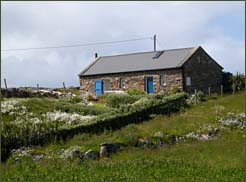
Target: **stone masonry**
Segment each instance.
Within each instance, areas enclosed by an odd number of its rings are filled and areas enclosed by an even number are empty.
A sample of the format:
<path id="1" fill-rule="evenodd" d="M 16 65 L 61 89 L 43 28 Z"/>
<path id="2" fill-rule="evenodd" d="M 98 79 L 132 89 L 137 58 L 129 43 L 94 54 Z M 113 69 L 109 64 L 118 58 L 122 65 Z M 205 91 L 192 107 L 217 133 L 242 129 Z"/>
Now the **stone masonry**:
<path id="1" fill-rule="evenodd" d="M 211 94 L 212 93 L 218 93 L 220 92 L 220 88 L 222 81 L 222 68 L 215 62 L 200 48 L 186 61 L 186 62 L 183 66 L 184 76 L 183 74 L 184 86 L 184 90 L 189 93 L 194 93 L 195 89 L 203 91 L 206 94 L 208 94 L 208 88 L 210 87 Z M 191 79 L 191 86 L 187 86 L 186 81 L 186 77 L 190 77 Z"/>
<path id="2" fill-rule="evenodd" d="M 86 77 L 84 76 L 80 78 L 80 89 L 82 93 L 82 94 L 89 93 L 93 94 L 94 90 L 94 80 L 100 79 L 101 80 L 109 80 L 110 82 L 110 90 L 113 91 L 126 91 L 131 88 L 140 89 L 145 91 L 145 77 L 150 76 L 154 77 L 153 78 L 154 93 L 160 92 L 165 93 L 166 93 L 170 92 L 173 88 L 177 87 L 181 90 L 183 90 L 182 83 L 183 83 L 182 76 L 182 70 L 180 69 L 172 69 L 168 70 L 147 71 L 139 72 L 125 73 L 117 74 L 99 75 Z M 160 85 L 160 75 L 164 75 L 165 73 L 165 79 L 166 85 L 164 86 Z M 120 79 L 124 79 L 125 81 L 125 88 L 119 88 L 120 86 Z"/>

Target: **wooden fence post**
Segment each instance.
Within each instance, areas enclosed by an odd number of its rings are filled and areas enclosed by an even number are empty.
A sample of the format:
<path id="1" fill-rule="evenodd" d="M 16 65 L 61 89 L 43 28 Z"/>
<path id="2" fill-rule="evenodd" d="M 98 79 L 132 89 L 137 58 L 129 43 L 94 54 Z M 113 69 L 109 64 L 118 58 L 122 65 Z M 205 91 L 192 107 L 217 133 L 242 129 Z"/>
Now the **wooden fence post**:
<path id="1" fill-rule="evenodd" d="M 197 104 L 197 90 L 195 88 L 195 104 Z"/>
<path id="2" fill-rule="evenodd" d="M 64 90 L 66 89 L 65 84 L 65 82 L 63 82 L 63 86 Z"/>
<path id="3" fill-rule="evenodd" d="M 208 87 L 208 95 L 211 96 L 211 89 L 212 88 Z"/>
<path id="4" fill-rule="evenodd" d="M 221 85 L 221 96 L 223 96 L 223 85 Z"/>
<path id="5" fill-rule="evenodd" d="M 5 78 L 4 79 L 5 88 L 7 89 L 7 82 Z"/>
<path id="6" fill-rule="evenodd" d="M 235 95 L 235 84 L 233 84 L 233 95 Z"/>

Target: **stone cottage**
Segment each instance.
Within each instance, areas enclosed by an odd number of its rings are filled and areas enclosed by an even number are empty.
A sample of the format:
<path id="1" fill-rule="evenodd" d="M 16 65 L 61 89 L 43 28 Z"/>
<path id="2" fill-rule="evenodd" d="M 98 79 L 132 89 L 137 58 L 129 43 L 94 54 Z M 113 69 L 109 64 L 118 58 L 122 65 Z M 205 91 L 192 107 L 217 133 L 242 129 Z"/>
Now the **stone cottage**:
<path id="1" fill-rule="evenodd" d="M 195 89 L 203 91 L 204 93 L 208 93 L 209 86 L 211 93 L 220 91 L 220 87 L 222 80 L 222 73 L 223 67 L 218 64 L 201 46 L 197 47 L 177 49 L 157 51 L 134 53 L 130 54 L 107 56 L 96 57 L 94 61 L 79 74 L 80 82 L 80 89 L 82 93 L 90 93 L 96 95 L 100 95 L 108 92 L 117 91 L 126 91 L 131 88 L 141 89 L 149 93 L 156 93 L 160 92 L 169 93 L 172 89 L 176 88 L 189 93 L 194 93 Z"/>

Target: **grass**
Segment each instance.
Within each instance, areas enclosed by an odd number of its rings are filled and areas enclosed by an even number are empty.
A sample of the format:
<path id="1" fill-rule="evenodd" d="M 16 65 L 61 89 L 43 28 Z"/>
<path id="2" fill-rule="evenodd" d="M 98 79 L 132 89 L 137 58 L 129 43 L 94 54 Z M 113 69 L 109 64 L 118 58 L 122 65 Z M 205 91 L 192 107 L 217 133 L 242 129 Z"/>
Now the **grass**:
<path id="1" fill-rule="evenodd" d="M 35 163 L 29 157 L 25 158 L 18 162 L 14 162 L 10 157 L 6 164 L 1 164 L 1 168 L 3 181 L 101 181 L 162 181 L 166 180 L 171 181 L 240 181 L 243 177 L 243 143 L 244 145 L 243 131 L 238 129 L 229 129 L 221 130 L 218 139 L 210 141 L 201 141 L 193 140 L 189 142 L 166 147 L 151 149 L 143 149 L 132 146 L 131 143 L 135 137 L 149 137 L 153 136 L 155 132 L 161 131 L 167 134 L 183 135 L 192 131 L 196 131 L 202 124 L 210 124 L 216 127 L 218 124 L 216 121 L 216 116 L 223 116 L 230 112 L 243 112 L 243 104 L 244 94 L 240 93 L 233 96 L 229 96 L 219 97 L 191 107 L 189 110 L 169 116 L 158 116 L 148 121 L 138 124 L 131 124 L 119 130 L 113 131 L 106 131 L 100 134 L 84 134 L 78 135 L 66 142 L 53 143 L 42 147 L 37 147 L 34 152 L 37 153 L 44 153 L 50 150 L 57 152 L 63 148 L 65 149 L 75 145 L 82 146 L 82 151 L 84 152 L 89 149 L 93 149 L 99 151 L 99 144 L 105 142 L 118 142 L 126 145 L 120 151 L 107 158 L 103 158 L 97 161 L 83 161 L 81 165 L 69 160 L 65 161 L 61 160 L 56 156 L 50 159 L 45 159 Z M 224 106 L 225 109 L 216 113 L 214 107 L 217 105 Z"/>

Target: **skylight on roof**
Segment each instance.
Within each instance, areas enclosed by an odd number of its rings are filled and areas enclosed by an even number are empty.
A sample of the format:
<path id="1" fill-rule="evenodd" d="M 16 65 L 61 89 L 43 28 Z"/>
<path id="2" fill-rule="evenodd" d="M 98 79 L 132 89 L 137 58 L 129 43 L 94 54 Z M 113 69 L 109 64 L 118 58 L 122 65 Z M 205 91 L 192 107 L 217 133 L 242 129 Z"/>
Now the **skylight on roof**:
<path id="1" fill-rule="evenodd" d="M 158 59 L 164 52 L 165 51 L 160 51 L 156 53 L 152 58 L 153 59 Z"/>

